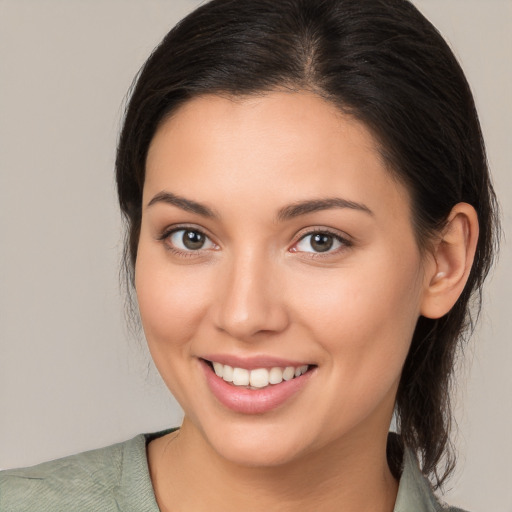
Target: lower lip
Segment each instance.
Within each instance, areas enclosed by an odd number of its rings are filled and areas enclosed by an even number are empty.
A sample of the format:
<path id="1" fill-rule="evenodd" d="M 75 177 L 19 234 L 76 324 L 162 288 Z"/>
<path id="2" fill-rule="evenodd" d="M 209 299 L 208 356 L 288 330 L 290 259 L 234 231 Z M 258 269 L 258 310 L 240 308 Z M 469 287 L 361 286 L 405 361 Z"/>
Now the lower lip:
<path id="1" fill-rule="evenodd" d="M 264 388 L 252 390 L 244 387 L 235 386 L 226 382 L 221 378 L 216 375 L 210 365 L 203 360 L 199 360 L 206 378 L 207 383 L 212 393 L 222 405 L 236 412 L 244 414 L 262 414 L 268 412 L 277 408 L 283 404 L 302 389 L 309 380 L 314 371 L 310 370 L 299 377 L 274 385 L 270 385 Z"/>

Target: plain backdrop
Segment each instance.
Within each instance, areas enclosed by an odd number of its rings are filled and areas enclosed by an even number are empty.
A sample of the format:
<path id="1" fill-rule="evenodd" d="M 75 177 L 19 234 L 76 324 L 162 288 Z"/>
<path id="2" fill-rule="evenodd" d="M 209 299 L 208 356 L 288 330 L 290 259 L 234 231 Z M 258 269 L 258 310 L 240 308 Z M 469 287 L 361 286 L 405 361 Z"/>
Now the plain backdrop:
<path id="1" fill-rule="evenodd" d="M 122 294 L 119 290 L 119 265 L 122 243 L 121 224 L 116 202 L 113 173 L 114 153 L 125 96 L 133 78 L 146 57 L 175 22 L 199 4 L 194 0 L 0 0 L 0 469 L 27 465 L 124 440 L 138 433 L 153 431 L 179 424 L 182 413 L 153 369 L 143 341 L 130 336 L 125 326 Z M 512 250 L 505 239 L 499 263 L 488 286 L 481 322 L 460 369 L 457 403 L 459 466 L 444 499 L 475 512 L 512 512 L 512 342 Z M 512 99 L 512 2 L 508 0 L 416 0 L 416 4 L 446 37 L 464 67 L 476 97 L 497 191 L 502 205 L 504 230 L 510 234 L 512 223 Z"/>

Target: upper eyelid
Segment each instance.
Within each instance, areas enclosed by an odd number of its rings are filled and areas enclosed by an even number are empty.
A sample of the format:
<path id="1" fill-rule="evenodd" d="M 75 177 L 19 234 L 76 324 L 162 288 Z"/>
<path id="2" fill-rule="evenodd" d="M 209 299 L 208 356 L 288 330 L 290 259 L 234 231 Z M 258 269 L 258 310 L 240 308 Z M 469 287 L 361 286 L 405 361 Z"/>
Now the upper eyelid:
<path id="1" fill-rule="evenodd" d="M 213 242 L 217 244 L 211 234 L 209 234 L 209 231 L 201 227 L 195 225 L 187 224 L 178 224 L 176 225 L 172 225 L 165 228 L 161 230 L 158 236 L 158 240 L 163 240 L 173 233 L 183 230 L 196 231 L 204 235 Z"/>
<path id="2" fill-rule="evenodd" d="M 332 228 L 322 227 L 316 228 L 305 228 L 299 232 L 294 242 L 294 244 L 306 237 L 312 235 L 320 233 L 328 234 L 338 239 L 348 243 L 352 242 L 352 237 L 345 233 L 338 230 Z"/>
<path id="3" fill-rule="evenodd" d="M 304 238 L 319 233 L 324 233 L 333 236 L 347 245 L 353 244 L 353 238 L 349 235 L 336 229 L 322 226 L 316 227 L 309 227 L 299 230 L 293 238 L 291 248 Z M 185 223 L 186 224 L 181 224 L 171 225 L 161 230 L 160 234 L 157 236 L 158 240 L 164 240 L 174 233 L 181 230 L 187 230 L 196 231 L 201 233 L 217 246 L 220 247 L 221 245 L 209 232 L 209 230 L 197 225 Z"/>
<path id="4" fill-rule="evenodd" d="M 182 257 L 199 257 L 206 252 L 219 249 L 220 247 L 212 238 L 212 237 L 205 232 L 205 230 L 195 227 L 183 225 L 173 225 L 163 230 L 157 238 L 157 241 L 163 243 L 167 250 Z M 188 249 L 186 250 L 175 246 L 170 240 L 171 236 L 180 231 L 194 231 L 202 234 L 207 238 L 213 247 L 194 249 Z"/>
<path id="5" fill-rule="evenodd" d="M 211 235 L 208 234 L 206 229 L 191 225 L 182 224 L 178 225 L 172 225 L 165 228 L 157 235 L 156 240 L 163 243 L 168 246 L 168 250 L 171 250 L 176 253 L 191 255 L 195 254 L 198 255 L 204 251 L 219 250 L 220 246 Z M 184 250 L 176 247 L 169 240 L 174 233 L 181 231 L 188 231 L 186 230 L 199 232 L 207 238 L 214 247 L 196 249 L 184 251 Z"/>
<path id="6" fill-rule="evenodd" d="M 319 227 L 317 228 L 306 228 L 306 231 L 299 235 L 288 249 L 289 252 L 305 255 L 309 258 L 327 258 L 332 257 L 340 253 L 353 247 L 354 243 L 353 238 L 339 231 L 323 227 Z M 330 235 L 338 241 L 341 246 L 334 250 L 329 250 L 324 252 L 306 251 L 301 251 L 296 249 L 297 245 L 309 236 L 316 235 L 317 233 Z"/>

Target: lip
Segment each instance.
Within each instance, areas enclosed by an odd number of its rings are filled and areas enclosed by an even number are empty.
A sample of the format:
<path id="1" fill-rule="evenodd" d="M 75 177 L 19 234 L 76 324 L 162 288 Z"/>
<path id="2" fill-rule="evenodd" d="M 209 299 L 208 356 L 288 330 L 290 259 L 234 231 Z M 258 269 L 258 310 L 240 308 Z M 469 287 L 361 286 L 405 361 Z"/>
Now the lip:
<path id="1" fill-rule="evenodd" d="M 302 389 L 316 371 L 316 367 L 302 375 L 275 385 L 270 385 L 264 388 L 252 390 L 230 384 L 217 376 L 209 364 L 204 359 L 198 359 L 205 376 L 207 384 L 211 392 L 222 405 L 235 412 L 250 415 L 261 414 L 269 412 L 284 404 Z M 256 365 L 250 369 L 274 366 L 300 366 L 300 364 L 281 364 L 285 361 L 271 358 L 271 365 L 261 363 L 270 361 L 266 359 L 255 358 L 252 362 Z M 244 365 L 237 366 L 248 369 L 246 365 L 248 361 L 244 359 Z M 214 359 L 215 361 L 230 365 L 222 360 Z M 233 363 L 234 358 L 229 358 Z M 279 360 L 279 364 L 273 364 Z"/>
<path id="2" fill-rule="evenodd" d="M 261 368 L 268 368 L 279 367 L 283 368 L 291 366 L 296 367 L 313 364 L 306 361 L 287 360 L 289 359 L 276 358 L 272 356 L 255 356 L 242 358 L 234 355 L 226 354 L 213 354 L 201 356 L 201 358 L 212 362 L 217 362 L 222 364 L 251 370 Z"/>

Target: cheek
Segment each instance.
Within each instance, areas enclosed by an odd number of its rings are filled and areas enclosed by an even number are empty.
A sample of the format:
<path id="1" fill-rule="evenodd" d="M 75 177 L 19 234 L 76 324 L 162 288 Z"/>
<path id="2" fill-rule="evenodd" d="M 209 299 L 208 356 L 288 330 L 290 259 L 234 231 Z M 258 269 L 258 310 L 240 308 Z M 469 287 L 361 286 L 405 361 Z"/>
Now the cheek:
<path id="1" fill-rule="evenodd" d="M 140 249 L 138 255 L 135 272 L 135 281 L 138 303 L 145 334 L 150 348 L 155 345 L 178 345 L 189 340 L 197 329 L 204 315 L 207 298 L 205 292 L 206 288 L 203 277 L 197 273 L 197 269 L 193 272 L 187 272 L 187 267 L 176 268 L 169 265 L 161 255 L 151 254 L 150 250 Z"/>
<path id="2" fill-rule="evenodd" d="M 419 259 L 414 252 L 406 262 L 402 255 L 387 254 L 371 255 L 366 264 L 360 264 L 336 269 L 327 275 L 319 273 L 313 287 L 309 276 L 304 276 L 301 283 L 296 281 L 296 288 L 293 295 L 302 297 L 296 304 L 297 316 L 309 323 L 309 330 L 314 331 L 315 336 L 330 354 L 349 358 L 353 361 L 375 357 L 376 367 L 379 358 L 387 361 L 405 358 L 419 314 L 420 297 L 421 291 L 419 273 Z M 308 292 L 299 294 L 300 290 Z"/>

